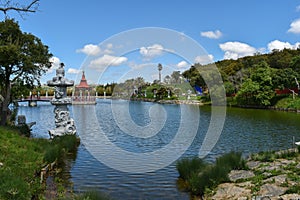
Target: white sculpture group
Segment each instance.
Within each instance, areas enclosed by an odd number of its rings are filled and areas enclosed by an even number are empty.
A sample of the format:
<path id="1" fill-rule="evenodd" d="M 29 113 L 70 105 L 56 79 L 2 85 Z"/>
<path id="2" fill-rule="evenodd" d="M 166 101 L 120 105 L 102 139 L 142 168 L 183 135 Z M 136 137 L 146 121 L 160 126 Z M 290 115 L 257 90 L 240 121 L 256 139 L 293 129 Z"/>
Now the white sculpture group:
<path id="1" fill-rule="evenodd" d="M 55 105 L 54 111 L 55 115 L 55 124 L 56 128 L 53 130 L 49 130 L 50 139 L 51 138 L 53 138 L 57 136 L 60 136 L 68 134 L 72 135 L 76 134 L 76 129 L 74 121 L 70 116 L 67 105 L 71 104 L 71 98 L 67 97 L 67 87 L 73 86 L 74 85 L 74 81 L 66 79 L 64 76 L 65 74 L 64 65 L 65 64 L 61 63 L 59 68 L 56 71 L 56 77 L 53 77 L 53 79 L 47 82 L 48 87 L 49 86 L 55 87 L 55 93 L 54 97 L 51 101 L 51 104 Z"/>

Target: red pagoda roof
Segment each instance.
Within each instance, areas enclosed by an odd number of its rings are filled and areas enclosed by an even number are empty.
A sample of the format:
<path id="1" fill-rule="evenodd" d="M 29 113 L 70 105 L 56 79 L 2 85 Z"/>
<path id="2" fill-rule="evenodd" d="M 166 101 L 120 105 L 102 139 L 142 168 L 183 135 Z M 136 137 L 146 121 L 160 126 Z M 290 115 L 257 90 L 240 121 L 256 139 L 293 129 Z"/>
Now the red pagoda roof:
<path id="1" fill-rule="evenodd" d="M 88 84 L 87 85 L 87 81 L 85 77 L 84 70 L 82 76 L 79 86 L 78 84 L 76 87 L 77 88 L 90 88 Z"/>

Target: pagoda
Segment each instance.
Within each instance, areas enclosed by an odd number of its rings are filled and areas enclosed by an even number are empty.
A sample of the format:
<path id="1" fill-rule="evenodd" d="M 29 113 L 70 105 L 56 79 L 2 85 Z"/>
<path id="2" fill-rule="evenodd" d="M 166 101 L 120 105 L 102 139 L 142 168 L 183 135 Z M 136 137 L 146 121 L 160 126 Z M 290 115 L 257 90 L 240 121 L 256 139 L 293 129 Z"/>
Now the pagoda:
<path id="1" fill-rule="evenodd" d="M 73 94 L 73 97 L 72 104 L 84 104 L 82 105 L 91 104 L 96 104 L 96 100 L 95 93 L 94 89 L 88 85 L 85 75 L 84 71 L 83 71 L 81 79 L 79 85 L 77 85 L 75 86 L 75 90 Z"/>

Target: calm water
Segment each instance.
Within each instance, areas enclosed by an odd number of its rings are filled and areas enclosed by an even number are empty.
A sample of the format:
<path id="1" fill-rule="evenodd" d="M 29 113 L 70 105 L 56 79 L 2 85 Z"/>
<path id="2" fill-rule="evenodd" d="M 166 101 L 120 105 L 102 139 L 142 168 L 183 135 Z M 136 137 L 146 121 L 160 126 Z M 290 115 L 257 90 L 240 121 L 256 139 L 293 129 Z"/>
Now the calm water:
<path id="1" fill-rule="evenodd" d="M 128 173 L 117 170 L 107 166 L 98 160 L 90 153 L 82 142 L 79 147 L 76 159 L 71 161 L 70 166 L 70 172 L 65 174 L 73 183 L 74 191 L 80 192 L 90 189 L 95 189 L 108 193 L 115 199 L 189 199 L 189 195 L 178 190 L 176 184 L 178 175 L 174 162 L 168 166 L 154 172 L 142 173 Z M 284 149 L 292 147 L 293 136 L 298 141 L 300 141 L 300 115 L 295 113 L 278 112 L 273 111 L 232 108 L 228 108 L 224 127 L 221 135 L 216 145 L 205 159 L 210 162 L 214 161 L 216 157 L 232 150 L 241 151 L 246 157 L 249 153 L 267 150 L 275 150 Z M 83 106 L 78 105 L 69 107 L 77 127 L 78 135 L 82 138 L 93 136 L 99 134 L 99 125 L 108 139 L 118 147 L 129 152 L 145 153 L 157 150 L 168 145 L 176 135 L 180 125 L 181 110 L 179 105 L 162 105 L 161 109 L 163 109 L 162 116 L 166 116 L 166 120 L 162 127 L 156 135 L 148 138 L 139 138 L 124 133 L 115 122 L 115 117 L 112 113 L 111 108 L 111 100 L 99 100 L 96 106 L 87 105 Z M 39 103 L 37 107 L 20 106 L 19 113 L 27 116 L 27 122 L 35 121 L 38 123 L 33 128 L 33 133 L 34 137 L 41 137 L 48 138 L 48 130 L 54 128 L 54 121 L 53 106 L 47 103 Z M 210 107 L 201 107 L 199 111 L 195 107 L 186 105 L 190 112 L 200 112 L 200 120 L 198 131 L 192 143 L 182 157 L 191 156 L 197 156 L 210 121 Z M 140 126 L 144 126 L 150 124 L 151 120 L 149 116 L 149 110 L 156 104 L 144 102 L 130 102 L 129 105 L 129 113 L 133 122 Z M 114 100 L 114 106 L 120 114 L 126 107 L 123 106 L 129 102 L 121 100 Z M 155 122 L 159 127 L 161 120 Z M 134 163 L 134 160 L 128 160 L 129 163 Z M 186 126 L 191 126 L 191 124 L 183 124 Z M 122 115 L 117 117 L 122 120 Z M 126 123 L 127 118 L 122 122 Z M 109 157 L 109 154 L 103 155 Z"/>

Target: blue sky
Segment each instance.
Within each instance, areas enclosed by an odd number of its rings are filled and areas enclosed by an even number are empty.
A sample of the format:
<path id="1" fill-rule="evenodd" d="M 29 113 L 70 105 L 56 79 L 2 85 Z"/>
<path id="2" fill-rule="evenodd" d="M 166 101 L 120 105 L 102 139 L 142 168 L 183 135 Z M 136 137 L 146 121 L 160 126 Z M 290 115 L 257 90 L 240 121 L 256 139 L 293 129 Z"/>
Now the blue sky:
<path id="1" fill-rule="evenodd" d="M 64 62 L 65 64 L 68 78 L 77 80 L 77 74 L 84 69 L 91 83 L 118 82 L 121 78 L 140 75 L 149 75 L 146 79 L 150 81 L 157 78 L 157 72 L 156 67 L 159 61 L 164 65 L 163 76 L 175 70 L 183 71 L 196 61 L 203 64 L 224 59 L 236 59 L 243 56 L 252 55 L 256 52 L 267 53 L 274 49 L 297 48 L 300 37 L 300 1 L 270 0 L 251 0 L 246 1 L 236 0 L 191 0 L 183 1 L 175 0 L 171 1 L 153 0 L 149 1 L 131 0 L 123 1 L 109 0 L 88 0 L 84 1 L 68 0 L 41 0 L 38 13 L 29 14 L 21 18 L 17 15 L 10 13 L 10 17 L 15 15 L 23 31 L 32 33 L 42 39 L 43 43 L 49 46 L 51 52 L 54 56 L 53 63 Z M 172 43 L 162 44 L 162 40 L 156 41 L 154 36 L 149 41 L 147 32 L 130 39 L 143 41 L 135 46 L 136 50 L 119 54 L 117 49 L 126 46 L 126 38 L 116 43 L 116 35 L 132 29 L 140 29 L 144 27 L 157 27 L 174 31 L 191 40 L 201 45 L 208 54 L 196 56 L 187 60 L 185 56 L 177 53 L 171 48 L 167 46 Z M 42 81 L 44 82 L 54 76 L 54 71 L 49 71 Z M 146 70 L 136 73 L 128 73 L 142 68 Z M 98 77 L 104 71 L 106 76 Z M 103 65 L 107 65 L 105 71 Z M 54 64 L 53 69 L 58 65 Z M 175 44 L 179 41 L 175 39 Z"/>

